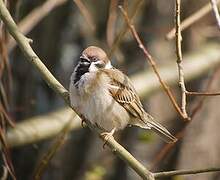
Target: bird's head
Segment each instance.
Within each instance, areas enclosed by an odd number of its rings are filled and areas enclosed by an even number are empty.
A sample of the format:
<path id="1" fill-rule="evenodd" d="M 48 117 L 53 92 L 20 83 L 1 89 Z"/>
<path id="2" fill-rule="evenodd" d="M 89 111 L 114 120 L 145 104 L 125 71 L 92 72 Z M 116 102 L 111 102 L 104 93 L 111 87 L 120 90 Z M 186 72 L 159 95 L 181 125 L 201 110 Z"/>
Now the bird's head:
<path id="1" fill-rule="evenodd" d="M 112 68 L 111 64 L 106 54 L 101 48 L 94 46 L 90 46 L 84 50 L 81 54 L 78 64 L 75 68 L 74 73 L 74 84 L 77 84 L 78 82 L 85 73 L 95 72 L 99 71 L 103 69 L 108 69 Z"/>
<path id="2" fill-rule="evenodd" d="M 94 46 L 89 46 L 89 47 L 85 49 L 82 53 L 80 57 L 80 63 L 86 66 L 89 66 L 89 72 L 94 71 L 96 71 L 100 69 L 106 69 L 111 68 L 111 64 L 106 54 L 101 48 Z"/>

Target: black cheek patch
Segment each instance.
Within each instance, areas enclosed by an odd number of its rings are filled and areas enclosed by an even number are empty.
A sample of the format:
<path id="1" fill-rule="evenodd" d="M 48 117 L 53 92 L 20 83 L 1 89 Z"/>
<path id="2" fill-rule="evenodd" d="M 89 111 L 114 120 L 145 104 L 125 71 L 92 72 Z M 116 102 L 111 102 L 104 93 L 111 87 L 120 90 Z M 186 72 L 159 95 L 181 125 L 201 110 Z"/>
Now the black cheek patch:
<path id="1" fill-rule="evenodd" d="M 105 66 L 105 64 L 103 63 L 98 63 L 94 65 L 98 68 L 104 68 Z"/>
<path id="2" fill-rule="evenodd" d="M 76 70 L 75 76 L 74 83 L 75 84 L 80 80 L 81 76 L 88 72 L 89 72 L 89 70 L 90 64 L 85 64 L 87 65 L 83 64 L 80 64 Z"/>

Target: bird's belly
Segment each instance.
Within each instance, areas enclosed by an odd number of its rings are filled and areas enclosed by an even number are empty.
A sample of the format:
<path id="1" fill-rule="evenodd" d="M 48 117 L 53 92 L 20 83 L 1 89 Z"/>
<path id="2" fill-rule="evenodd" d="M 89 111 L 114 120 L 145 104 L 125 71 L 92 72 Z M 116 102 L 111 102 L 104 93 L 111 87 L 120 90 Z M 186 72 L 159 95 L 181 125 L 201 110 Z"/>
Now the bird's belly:
<path id="1" fill-rule="evenodd" d="M 88 120 L 93 124 L 98 126 L 106 131 L 110 131 L 114 128 L 119 129 L 123 129 L 128 123 L 130 118 L 128 113 L 118 102 L 113 99 L 108 90 L 108 83 L 109 79 L 104 76 L 99 77 L 99 82 L 95 81 L 98 79 L 96 73 L 87 73 L 82 77 L 77 89 L 75 86 L 70 86 L 70 95 L 71 105 L 79 111 Z"/>
<path id="2" fill-rule="evenodd" d="M 100 89 L 98 90 L 93 92 L 89 99 L 88 97 L 83 104 L 83 110 L 85 117 L 89 120 L 94 124 L 95 124 L 107 131 L 111 131 L 115 126 L 117 130 L 118 129 L 123 129 L 128 123 L 129 119 L 129 115 L 125 109 L 117 102 L 112 98 L 107 89 Z"/>

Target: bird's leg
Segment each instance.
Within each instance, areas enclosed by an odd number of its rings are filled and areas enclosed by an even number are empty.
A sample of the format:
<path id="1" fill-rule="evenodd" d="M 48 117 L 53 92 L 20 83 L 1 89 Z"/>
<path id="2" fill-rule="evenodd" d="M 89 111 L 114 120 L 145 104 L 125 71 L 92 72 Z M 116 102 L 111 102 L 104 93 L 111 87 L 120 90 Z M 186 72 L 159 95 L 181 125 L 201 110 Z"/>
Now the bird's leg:
<path id="1" fill-rule="evenodd" d="M 107 144 L 107 141 L 111 136 L 112 138 L 116 130 L 116 128 L 114 128 L 109 132 L 104 132 L 100 134 L 102 138 L 103 136 L 104 140 L 103 148 L 105 148 L 106 142 Z"/>

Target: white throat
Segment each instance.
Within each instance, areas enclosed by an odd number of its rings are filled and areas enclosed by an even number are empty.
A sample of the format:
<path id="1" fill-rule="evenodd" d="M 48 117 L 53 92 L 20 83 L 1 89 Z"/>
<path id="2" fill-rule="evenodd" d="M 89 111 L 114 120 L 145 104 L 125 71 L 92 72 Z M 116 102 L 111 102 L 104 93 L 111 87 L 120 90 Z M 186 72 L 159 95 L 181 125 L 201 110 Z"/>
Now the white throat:
<path id="1" fill-rule="evenodd" d="M 111 62 L 109 60 L 108 62 L 105 66 L 105 69 L 111 69 L 112 67 Z"/>
<path id="2" fill-rule="evenodd" d="M 89 72 L 94 72 L 98 71 L 98 68 L 96 67 L 94 62 L 92 62 L 89 68 Z"/>

